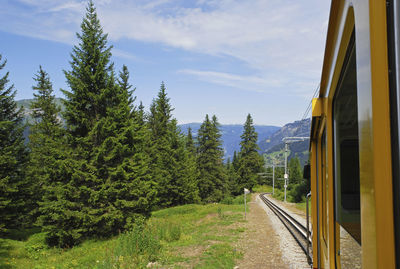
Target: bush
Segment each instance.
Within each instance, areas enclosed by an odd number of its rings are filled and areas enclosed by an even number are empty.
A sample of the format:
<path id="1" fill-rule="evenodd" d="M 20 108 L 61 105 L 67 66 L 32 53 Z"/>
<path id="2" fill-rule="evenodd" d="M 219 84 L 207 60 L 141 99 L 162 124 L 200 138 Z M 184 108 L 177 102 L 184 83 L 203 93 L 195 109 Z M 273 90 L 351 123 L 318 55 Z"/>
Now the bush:
<path id="1" fill-rule="evenodd" d="M 182 229 L 180 225 L 180 224 L 172 222 L 165 220 L 158 220 L 158 222 L 156 223 L 152 223 L 150 227 L 151 227 L 152 231 L 156 234 L 159 239 L 168 242 L 178 241 L 180 238 L 182 233 Z"/>
<path id="2" fill-rule="evenodd" d="M 38 234 L 33 234 L 26 243 L 25 245 L 25 249 L 28 253 L 28 257 L 35 260 L 39 259 L 42 254 L 42 250 L 47 249 L 48 247 L 46 243 L 46 233 L 36 233 Z"/>
<path id="3" fill-rule="evenodd" d="M 131 230 L 120 235 L 118 237 L 115 244 L 105 261 L 100 266 L 100 268 L 143 268 L 149 261 L 152 262 L 157 260 L 161 251 L 161 244 L 159 241 L 159 237 L 157 229 L 151 225 L 147 224 L 143 221 L 139 221 L 135 224 L 134 224 Z"/>
<path id="4" fill-rule="evenodd" d="M 292 187 L 290 191 L 290 195 L 292 198 L 292 202 L 298 203 L 304 201 L 305 197 L 309 191 L 309 189 L 306 183 L 304 182 L 301 183 L 292 185 Z"/>

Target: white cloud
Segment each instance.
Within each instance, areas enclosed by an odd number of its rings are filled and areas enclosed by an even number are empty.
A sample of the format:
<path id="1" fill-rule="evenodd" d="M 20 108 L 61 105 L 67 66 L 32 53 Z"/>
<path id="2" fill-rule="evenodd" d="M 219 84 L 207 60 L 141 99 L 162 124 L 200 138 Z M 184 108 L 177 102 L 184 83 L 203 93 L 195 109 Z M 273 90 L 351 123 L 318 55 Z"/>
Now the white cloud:
<path id="1" fill-rule="evenodd" d="M 245 90 L 259 92 L 267 92 L 274 88 L 281 87 L 283 82 L 278 79 L 274 78 L 267 78 L 255 76 L 246 76 L 227 73 L 210 71 L 204 71 L 187 69 L 177 71 L 180 73 L 191 75 L 196 77 L 201 80 L 225 86 L 233 87 Z"/>
<path id="2" fill-rule="evenodd" d="M 129 39 L 163 44 L 172 47 L 205 54 L 230 56 L 240 60 L 254 71 L 254 76 L 233 76 L 223 72 L 186 70 L 184 73 L 219 84 L 230 85 L 236 87 L 248 81 L 253 89 L 260 89 L 264 87 L 297 89 L 291 93 L 307 91 L 309 86 L 318 84 L 321 67 L 329 7 L 329 1 L 311 0 L 195 0 L 189 7 L 187 1 L 155 0 L 157 1 L 143 0 L 132 1 L 126 0 L 100 0 L 95 1 L 102 24 L 112 40 Z M 17 0 L 28 8 L 22 9 L 10 4 L 0 11 L 0 30 L 66 43 L 75 43 L 75 32 L 79 30 L 79 25 L 85 10 L 85 2 L 78 0 Z M 116 55 L 124 57 L 124 53 L 117 51 Z M 132 57 L 125 53 L 128 58 Z"/>

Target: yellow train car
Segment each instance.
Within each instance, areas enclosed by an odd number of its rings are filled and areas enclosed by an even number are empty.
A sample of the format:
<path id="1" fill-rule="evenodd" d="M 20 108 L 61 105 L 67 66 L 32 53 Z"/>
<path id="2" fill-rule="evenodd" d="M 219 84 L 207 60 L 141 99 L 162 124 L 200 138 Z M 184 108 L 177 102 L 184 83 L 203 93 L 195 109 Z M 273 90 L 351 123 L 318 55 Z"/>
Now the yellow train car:
<path id="1" fill-rule="evenodd" d="M 313 101 L 310 148 L 311 176 L 313 244 L 313 268 L 396 268 L 400 268 L 400 210 L 399 153 L 400 83 L 400 0 L 332 0 L 319 95 Z"/>

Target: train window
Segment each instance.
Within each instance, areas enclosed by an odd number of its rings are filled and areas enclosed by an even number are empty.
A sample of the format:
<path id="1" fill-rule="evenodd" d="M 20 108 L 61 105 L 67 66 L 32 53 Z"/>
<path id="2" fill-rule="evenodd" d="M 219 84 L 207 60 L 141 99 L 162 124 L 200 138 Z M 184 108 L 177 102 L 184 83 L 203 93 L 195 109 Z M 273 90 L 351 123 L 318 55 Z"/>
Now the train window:
<path id="1" fill-rule="evenodd" d="M 358 268 L 361 263 L 361 235 L 360 212 L 360 182 L 359 159 L 358 117 L 357 90 L 356 49 L 355 41 L 353 33 L 348 49 L 338 85 L 333 101 L 334 145 L 334 151 L 335 211 L 335 216 L 336 220 L 340 225 L 340 252 L 342 268 Z"/>
<path id="2" fill-rule="evenodd" d="M 359 163 L 358 136 L 357 88 L 356 67 L 355 45 L 353 40 L 353 44 L 349 50 L 348 57 L 342 72 L 342 76 L 334 100 L 334 135 L 335 157 L 335 183 L 336 205 L 336 219 L 359 243 L 361 242 L 360 223 L 360 186 Z"/>

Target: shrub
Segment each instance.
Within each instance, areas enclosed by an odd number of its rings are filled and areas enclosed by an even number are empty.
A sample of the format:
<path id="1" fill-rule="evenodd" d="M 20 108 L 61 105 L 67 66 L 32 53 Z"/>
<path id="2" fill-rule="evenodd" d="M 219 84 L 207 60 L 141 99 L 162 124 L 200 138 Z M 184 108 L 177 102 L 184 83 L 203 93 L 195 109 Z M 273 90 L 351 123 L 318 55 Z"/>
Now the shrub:
<path id="1" fill-rule="evenodd" d="M 180 239 L 182 231 L 180 224 L 172 222 L 165 220 L 160 220 L 156 223 L 152 223 L 151 225 L 151 229 L 156 233 L 159 240 L 163 240 L 167 242 L 170 242 L 177 241 Z"/>

